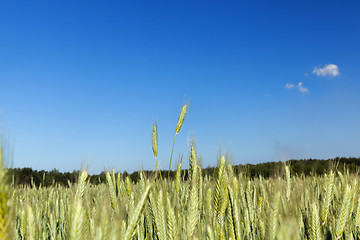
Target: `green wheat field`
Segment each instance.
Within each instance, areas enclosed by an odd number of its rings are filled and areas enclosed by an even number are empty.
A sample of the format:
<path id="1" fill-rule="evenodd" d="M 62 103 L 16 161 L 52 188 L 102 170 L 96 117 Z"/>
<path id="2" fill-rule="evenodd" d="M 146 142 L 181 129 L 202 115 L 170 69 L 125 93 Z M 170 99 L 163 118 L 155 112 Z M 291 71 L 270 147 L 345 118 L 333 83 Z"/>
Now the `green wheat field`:
<path id="1" fill-rule="evenodd" d="M 235 174 L 226 157 L 220 157 L 216 174 L 209 176 L 202 173 L 201 165 L 197 157 L 195 145 L 191 145 L 189 160 L 189 172 L 186 180 L 181 164 L 177 165 L 176 175 L 174 179 L 167 178 L 158 171 L 148 177 L 140 171 L 139 181 L 135 183 L 128 178 L 123 179 L 119 173 L 107 172 L 106 182 L 96 186 L 89 183 L 87 171 L 82 171 L 76 183 L 65 187 L 55 183 L 52 187 L 15 186 L 7 181 L 11 176 L 7 176 L 3 161 L 2 149 L 0 151 L 0 239 L 127 239 L 157 239 L 161 240 L 184 239 L 304 239 L 360 239 L 360 209 L 358 175 L 347 173 L 342 174 L 334 168 L 322 176 L 296 176 L 291 174 L 289 165 L 284 162 L 283 173 L 278 177 L 266 179 L 259 177 L 250 179 L 246 174 Z M 174 142 L 185 118 L 188 104 L 184 104 L 181 109 L 175 132 Z M 153 152 L 157 163 L 157 123 L 153 127 Z"/>

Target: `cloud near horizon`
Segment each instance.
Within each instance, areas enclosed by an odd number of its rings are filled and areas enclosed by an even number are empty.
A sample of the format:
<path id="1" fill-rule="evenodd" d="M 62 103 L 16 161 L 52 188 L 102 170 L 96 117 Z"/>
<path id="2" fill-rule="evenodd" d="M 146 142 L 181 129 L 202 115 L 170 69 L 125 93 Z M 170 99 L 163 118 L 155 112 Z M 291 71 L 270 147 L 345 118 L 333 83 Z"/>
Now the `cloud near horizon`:
<path id="1" fill-rule="evenodd" d="M 339 70 L 337 65 L 333 64 L 328 64 L 321 68 L 322 67 L 314 67 L 314 69 L 312 73 L 318 76 L 327 77 L 325 76 L 335 77 L 339 75 Z"/>

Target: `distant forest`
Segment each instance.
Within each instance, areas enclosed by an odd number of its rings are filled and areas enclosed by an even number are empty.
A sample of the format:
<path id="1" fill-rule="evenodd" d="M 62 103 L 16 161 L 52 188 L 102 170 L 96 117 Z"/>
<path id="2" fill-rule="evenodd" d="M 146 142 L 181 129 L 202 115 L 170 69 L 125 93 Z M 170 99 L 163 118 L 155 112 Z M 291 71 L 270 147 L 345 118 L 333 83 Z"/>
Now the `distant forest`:
<path id="1" fill-rule="evenodd" d="M 8 174 L 8 181 L 16 186 L 19 185 L 28 185 L 32 187 L 37 187 L 41 186 L 45 187 L 57 184 L 64 186 L 70 186 L 71 184 L 76 182 L 80 171 L 67 172 L 63 173 L 55 169 L 51 171 L 38 171 L 31 168 L 9 168 L 7 172 Z M 342 172 L 347 171 L 350 173 L 358 173 L 360 165 L 360 158 L 339 158 L 324 160 L 313 159 L 291 160 L 286 161 L 286 164 L 290 165 L 290 170 L 292 175 L 302 175 L 306 176 L 313 175 L 322 175 L 326 173 L 331 169 Z M 252 178 L 260 176 L 267 178 L 282 176 L 284 173 L 284 162 L 274 162 L 260 163 L 255 165 L 251 164 L 239 165 L 234 165 L 233 167 L 235 174 L 243 173 L 249 177 Z M 103 183 L 106 183 L 106 172 L 102 172 L 99 174 L 89 175 L 89 179 L 90 183 L 95 185 Z M 134 182 L 137 182 L 139 175 L 139 170 L 130 174 L 125 171 L 121 175 L 124 180 L 127 177 Z M 203 169 L 202 174 L 204 175 L 212 176 L 215 174 L 217 167 L 208 167 Z M 175 171 L 170 171 L 170 173 L 166 170 L 162 170 L 161 175 L 166 178 L 168 177 L 173 178 L 175 175 Z M 145 176 L 154 176 L 155 172 L 153 171 L 143 171 Z M 187 179 L 187 171 L 186 169 L 182 171 L 184 179 Z"/>

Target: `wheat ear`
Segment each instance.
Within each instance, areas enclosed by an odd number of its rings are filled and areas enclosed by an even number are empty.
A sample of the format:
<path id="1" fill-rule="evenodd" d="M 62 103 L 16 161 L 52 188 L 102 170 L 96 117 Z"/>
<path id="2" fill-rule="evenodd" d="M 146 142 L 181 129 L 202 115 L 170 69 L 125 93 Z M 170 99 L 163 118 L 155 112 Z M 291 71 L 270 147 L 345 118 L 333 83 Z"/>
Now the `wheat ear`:
<path id="1" fill-rule="evenodd" d="M 189 160 L 189 167 L 188 176 L 190 183 L 193 176 L 194 168 L 198 167 L 197 166 L 197 156 L 195 146 L 195 142 L 193 142 L 193 145 L 192 143 L 191 148 Z"/>
<path id="2" fill-rule="evenodd" d="M 152 184 L 150 184 L 145 190 L 141 196 L 141 197 L 134 211 L 128 224 L 124 240 L 129 240 L 131 239 L 136 225 L 138 221 L 140 215 L 148 197 L 151 187 L 152 189 Z"/>
<path id="3" fill-rule="evenodd" d="M 344 231 L 345 227 L 349 214 L 351 199 L 351 188 L 348 186 L 346 186 L 346 189 L 344 195 L 343 201 L 340 212 L 339 218 L 337 223 L 335 232 L 336 236 L 336 239 L 342 238 L 341 237 Z"/>
<path id="4" fill-rule="evenodd" d="M 20 221 L 21 219 L 20 224 L 20 233 L 21 239 L 25 239 L 26 235 L 26 222 L 25 211 L 24 208 L 21 212 Z"/>
<path id="5" fill-rule="evenodd" d="M 27 208 L 27 239 L 31 240 L 35 239 L 35 221 L 33 212 L 31 207 L 28 203 Z"/>
<path id="6" fill-rule="evenodd" d="M 172 208 L 170 200 L 168 194 L 167 196 L 167 203 L 168 221 L 167 219 L 168 226 L 167 224 L 168 229 L 167 234 L 168 232 L 168 238 L 169 240 L 173 240 L 178 239 L 178 237 L 176 225 L 176 221 L 174 209 Z"/>
<path id="7" fill-rule="evenodd" d="M 181 181 L 181 171 L 182 165 L 183 164 L 179 163 L 177 169 L 175 179 L 175 189 L 177 198 L 178 200 L 180 195 Z"/>
<path id="8" fill-rule="evenodd" d="M 70 232 L 70 239 L 75 240 L 80 240 L 83 238 L 82 233 L 83 233 L 82 229 L 83 223 L 83 210 L 82 203 L 80 199 L 76 199 L 73 206 L 73 211 L 72 222 Z"/>
<path id="9" fill-rule="evenodd" d="M 119 172 L 117 175 L 116 182 L 116 186 L 117 196 L 118 196 L 120 195 L 122 183 L 121 179 L 121 175 Z"/>
<path id="10" fill-rule="evenodd" d="M 182 105 L 178 120 L 176 127 L 175 132 L 173 143 L 170 159 L 169 169 L 168 178 L 170 173 L 172 160 L 173 153 L 175 142 L 176 135 L 178 134 L 184 122 L 188 107 L 188 103 L 186 103 Z"/>
<path id="11" fill-rule="evenodd" d="M 79 179 L 77 184 L 77 188 L 74 200 L 73 210 L 72 221 L 70 232 L 70 239 L 81 239 L 84 237 L 83 234 L 84 227 L 83 226 L 84 210 L 83 212 L 82 200 L 86 186 L 86 180 L 88 176 L 88 174 L 86 170 L 80 174 Z"/>
<path id="12" fill-rule="evenodd" d="M 113 210 L 117 211 L 118 205 L 117 200 L 115 187 L 109 172 L 107 172 L 106 175 L 107 184 L 110 196 L 111 201 L 111 205 L 113 209 Z"/>
<path id="13" fill-rule="evenodd" d="M 342 173 L 339 171 L 337 171 L 339 177 L 341 182 L 342 186 L 345 184 L 345 180 Z"/>
<path id="14" fill-rule="evenodd" d="M 176 127 L 175 133 L 177 134 L 180 130 L 183 124 L 187 111 L 188 107 L 188 103 L 186 103 L 182 105 L 180 113 Z"/>
<path id="15" fill-rule="evenodd" d="M 159 239 L 163 239 L 166 240 L 167 238 L 166 215 L 165 217 L 164 201 L 163 192 L 161 189 L 158 194 L 158 197 L 156 203 L 156 210 L 155 219 L 158 232 L 158 235 Z"/>
<path id="16" fill-rule="evenodd" d="M 197 169 L 196 162 L 192 173 L 192 177 L 190 194 L 188 202 L 188 212 L 189 210 L 188 217 L 187 237 L 187 239 L 190 239 L 194 233 L 195 227 L 198 221 L 199 212 L 198 205 L 198 197 L 197 176 Z"/>
<path id="17" fill-rule="evenodd" d="M 291 179 L 289 166 L 286 165 L 285 167 L 286 175 L 286 195 L 287 201 L 290 201 L 291 185 Z"/>
<path id="18" fill-rule="evenodd" d="M 311 239 L 314 240 L 319 240 L 321 239 L 320 232 L 320 224 L 318 210 L 316 205 L 314 202 L 313 207 L 312 215 L 311 230 Z"/>
<path id="19" fill-rule="evenodd" d="M 324 225 L 326 221 L 328 215 L 330 204 L 332 200 L 333 194 L 332 195 L 334 184 L 334 173 L 331 171 L 328 177 L 327 179 L 326 177 L 326 193 L 321 212 L 321 217 L 322 225 Z"/>
<path id="20" fill-rule="evenodd" d="M 226 162 L 224 157 L 222 156 L 220 160 L 220 165 L 218 171 L 215 189 L 214 202 L 214 211 L 216 218 L 217 231 L 218 231 L 220 235 L 219 234 L 220 238 L 222 236 L 223 216 L 227 206 L 228 197 L 227 193 L 226 178 L 225 166 Z"/>
<path id="21" fill-rule="evenodd" d="M 75 196 L 77 197 L 75 198 L 81 199 L 83 198 L 85 189 L 86 187 L 86 180 L 88 176 L 88 174 L 86 170 L 85 170 L 80 174 L 79 179 L 77 191 Z"/>
<path id="22" fill-rule="evenodd" d="M 156 121 L 153 125 L 152 140 L 152 147 L 153 153 L 156 159 L 157 159 L 158 151 L 158 136 L 157 125 Z"/>
<path id="23" fill-rule="evenodd" d="M 129 177 L 127 175 L 126 179 L 125 177 L 126 189 L 128 196 L 130 196 L 132 192 L 131 182 Z"/>
<path id="24" fill-rule="evenodd" d="M 152 148 L 156 163 L 156 170 L 157 172 L 159 168 L 158 161 L 158 157 L 157 159 L 158 153 L 158 130 L 157 123 L 156 121 L 153 125 L 152 138 Z M 162 182 L 161 170 L 159 170 L 160 178 Z"/>
<path id="25" fill-rule="evenodd" d="M 277 226 L 278 225 L 277 221 L 279 204 L 280 196 L 280 192 L 278 192 L 273 200 L 271 211 L 270 219 L 269 224 L 269 239 L 273 240 L 276 238 Z"/>

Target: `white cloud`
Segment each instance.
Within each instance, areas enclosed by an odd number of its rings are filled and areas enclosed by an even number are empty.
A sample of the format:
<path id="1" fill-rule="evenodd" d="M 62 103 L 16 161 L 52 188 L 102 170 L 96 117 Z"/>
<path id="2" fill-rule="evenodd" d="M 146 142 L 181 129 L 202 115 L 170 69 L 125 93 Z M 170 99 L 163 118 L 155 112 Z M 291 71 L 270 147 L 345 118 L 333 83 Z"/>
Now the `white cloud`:
<path id="1" fill-rule="evenodd" d="M 339 75 L 339 70 L 337 65 L 333 64 L 328 64 L 321 68 L 322 67 L 314 67 L 314 69 L 312 73 L 318 76 L 324 76 L 322 77 L 328 76 L 335 77 Z"/>
<path id="2" fill-rule="evenodd" d="M 302 84 L 304 83 L 300 82 L 299 82 L 297 86 L 298 91 L 302 93 L 308 93 L 309 91 L 309 89 L 304 87 L 303 86 Z"/>
<path id="3" fill-rule="evenodd" d="M 294 84 L 286 83 L 285 86 L 286 89 L 291 89 L 295 87 Z"/>

